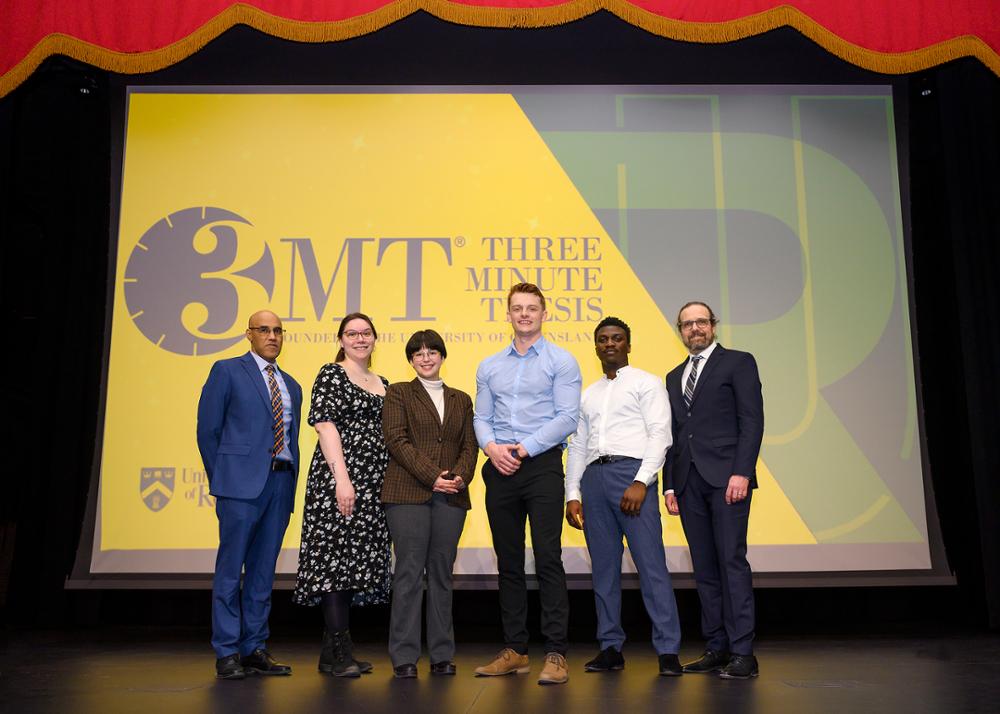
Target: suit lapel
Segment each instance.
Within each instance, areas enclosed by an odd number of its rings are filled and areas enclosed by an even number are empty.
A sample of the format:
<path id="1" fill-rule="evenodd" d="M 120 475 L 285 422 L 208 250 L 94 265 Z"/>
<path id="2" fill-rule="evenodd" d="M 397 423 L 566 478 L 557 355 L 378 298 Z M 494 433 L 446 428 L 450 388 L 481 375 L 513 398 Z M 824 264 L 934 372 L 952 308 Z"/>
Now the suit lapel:
<path id="1" fill-rule="evenodd" d="M 252 355 L 248 352 L 240 361 L 247 372 L 252 384 L 262 400 L 265 408 L 270 415 L 271 409 L 270 396 L 268 392 L 261 372 L 258 368 L 257 364 Z"/>
<path id="2" fill-rule="evenodd" d="M 669 394 L 679 399 L 683 399 L 683 389 L 681 383 L 684 370 L 690 358 L 688 358 L 666 376 L 666 387 Z"/>
<path id="3" fill-rule="evenodd" d="M 703 367 L 700 375 L 698 376 L 691 402 L 692 408 L 702 391 L 702 386 L 712 373 L 714 369 L 724 357 L 725 350 L 721 344 L 717 344 L 711 355 Z"/>
<path id="4" fill-rule="evenodd" d="M 449 420 L 453 419 L 458 415 L 457 406 L 457 399 L 455 390 L 445 385 L 444 390 L 445 401 L 444 404 L 444 417 L 442 421 L 442 428 L 447 424 Z"/>
<path id="5" fill-rule="evenodd" d="M 415 378 L 411 383 L 411 391 L 414 395 L 417 402 L 421 403 L 428 410 L 437 423 L 441 423 L 441 419 L 433 402 L 425 387 L 420 383 L 419 378 Z"/>

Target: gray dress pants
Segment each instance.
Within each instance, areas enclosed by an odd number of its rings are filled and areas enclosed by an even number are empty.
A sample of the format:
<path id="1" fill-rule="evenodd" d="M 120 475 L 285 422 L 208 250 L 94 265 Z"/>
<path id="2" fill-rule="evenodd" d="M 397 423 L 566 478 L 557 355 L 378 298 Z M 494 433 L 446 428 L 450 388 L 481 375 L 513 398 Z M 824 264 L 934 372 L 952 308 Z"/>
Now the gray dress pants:
<path id="1" fill-rule="evenodd" d="M 455 651 L 452 612 L 452 575 L 458 544 L 466 516 L 466 509 L 449 505 L 444 494 L 435 493 L 426 504 L 386 504 L 386 515 L 395 555 L 395 569 L 393 574 L 391 616 L 389 632 L 389 652 L 393 666 L 416 663 L 421 653 L 421 604 L 425 571 L 427 586 L 427 651 L 431 663 L 453 661 Z"/>

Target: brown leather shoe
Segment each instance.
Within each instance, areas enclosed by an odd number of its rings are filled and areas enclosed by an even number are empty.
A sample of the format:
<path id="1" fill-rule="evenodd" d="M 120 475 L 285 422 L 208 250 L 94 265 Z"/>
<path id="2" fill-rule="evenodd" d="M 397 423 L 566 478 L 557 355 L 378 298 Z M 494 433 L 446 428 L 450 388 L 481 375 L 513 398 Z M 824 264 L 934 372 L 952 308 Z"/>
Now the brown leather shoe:
<path id="1" fill-rule="evenodd" d="M 474 670 L 475 676 L 499 676 L 517 673 L 518 674 L 524 674 L 530 672 L 528 656 L 519 654 L 510 648 L 505 648 L 497 654 L 496 658 L 490 663 L 484 666 L 479 667 Z"/>
<path id="2" fill-rule="evenodd" d="M 555 684 L 561 684 L 568 681 L 568 667 L 564 656 L 556 652 L 551 652 L 546 654 L 544 666 L 539 676 L 538 683 L 542 685 Z"/>

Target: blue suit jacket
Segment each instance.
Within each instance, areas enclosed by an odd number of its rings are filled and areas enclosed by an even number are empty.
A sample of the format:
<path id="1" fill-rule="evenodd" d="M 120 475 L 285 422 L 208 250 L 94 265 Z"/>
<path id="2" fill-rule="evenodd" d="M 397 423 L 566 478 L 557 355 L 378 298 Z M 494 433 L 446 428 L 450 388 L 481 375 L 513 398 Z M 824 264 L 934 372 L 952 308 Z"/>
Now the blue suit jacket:
<path id="1" fill-rule="evenodd" d="M 210 493 L 215 496 L 245 499 L 257 498 L 263 490 L 270 472 L 271 452 L 273 445 L 272 414 L 270 396 L 257 364 L 249 352 L 242 356 L 215 362 L 202 391 L 198 406 L 197 441 L 210 484 Z M 291 399 L 292 418 L 290 432 L 286 437 L 294 461 L 293 474 L 296 478 L 300 461 L 298 443 L 302 401 L 302 388 L 291 376 L 279 368 Z"/>
<path id="2" fill-rule="evenodd" d="M 705 481 L 718 488 L 725 487 L 733 473 L 750 478 L 752 487 L 756 487 L 756 465 L 764 430 L 764 416 L 761 386 L 757 365 L 752 355 L 746 352 L 726 349 L 717 345 L 698 379 L 690 408 L 685 405 L 681 380 L 687 359 L 667 375 L 666 384 L 672 415 L 673 444 L 668 451 L 664 468 L 664 490 L 673 488 L 678 496 L 683 491 L 692 460 Z"/>

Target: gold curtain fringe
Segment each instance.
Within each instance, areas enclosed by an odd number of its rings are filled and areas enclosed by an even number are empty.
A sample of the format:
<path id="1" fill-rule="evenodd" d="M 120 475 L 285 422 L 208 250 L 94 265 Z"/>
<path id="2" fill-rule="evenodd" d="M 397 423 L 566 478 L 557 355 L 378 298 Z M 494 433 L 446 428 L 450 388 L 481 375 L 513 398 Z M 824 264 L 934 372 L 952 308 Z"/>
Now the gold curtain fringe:
<path id="1" fill-rule="evenodd" d="M 624 0 L 576 0 L 552 7 L 534 8 L 502 8 L 461 5 L 445 0 L 398 0 L 372 12 L 340 21 L 306 22 L 281 18 L 245 4 L 234 4 L 181 40 L 159 49 L 132 53 L 110 50 L 67 35 L 57 34 L 47 35 L 18 64 L 0 78 L 0 97 L 5 96 L 29 77 L 45 58 L 58 53 L 108 71 L 125 74 L 137 74 L 157 71 L 189 57 L 234 25 L 241 24 L 282 39 L 310 43 L 339 41 L 370 34 L 421 9 L 447 22 L 471 26 L 527 29 L 565 24 L 605 9 L 629 24 L 665 38 L 695 43 L 727 43 L 789 25 L 831 53 L 858 67 L 885 74 L 901 74 L 919 71 L 966 56 L 975 57 L 1000 77 L 1000 55 L 979 38 L 968 34 L 910 52 L 888 53 L 866 49 L 843 39 L 791 6 L 783 5 L 755 15 L 719 23 L 699 23 L 668 19 L 637 7 Z"/>

